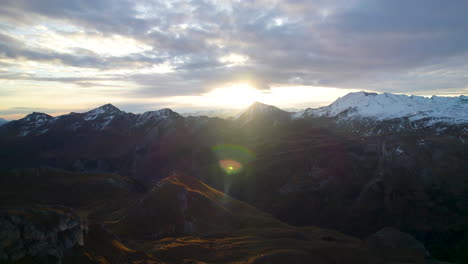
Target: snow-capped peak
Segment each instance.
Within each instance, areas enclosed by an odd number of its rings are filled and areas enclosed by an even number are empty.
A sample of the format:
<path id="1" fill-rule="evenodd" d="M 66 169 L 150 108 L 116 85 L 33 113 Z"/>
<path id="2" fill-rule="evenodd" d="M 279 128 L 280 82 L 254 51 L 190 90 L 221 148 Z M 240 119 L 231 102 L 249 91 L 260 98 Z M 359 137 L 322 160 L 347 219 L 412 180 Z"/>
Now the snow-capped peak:
<path id="1" fill-rule="evenodd" d="M 351 93 L 339 98 L 331 105 L 315 109 L 308 109 L 302 113 L 303 116 L 314 116 L 339 117 L 343 119 L 364 118 L 370 118 L 378 120 L 382 120 L 406 117 L 413 121 L 429 118 L 435 121 L 440 121 L 454 123 L 461 123 L 468 122 L 468 99 L 466 96 L 454 97 L 445 97 L 433 96 L 430 98 L 419 96 L 398 95 L 389 93 L 377 94 L 378 93 L 357 92 Z M 295 114 L 297 118 L 301 114 Z"/>
<path id="2" fill-rule="evenodd" d="M 101 115 L 106 114 L 117 114 L 123 112 L 111 104 L 105 104 L 105 105 L 89 111 L 84 114 L 84 119 L 88 121 L 93 120 L 97 118 Z"/>
<path id="3" fill-rule="evenodd" d="M 44 113 L 34 112 L 32 113 L 27 115 L 23 120 L 28 122 L 37 124 L 41 124 L 51 119 L 53 119 L 53 117 Z"/>
<path id="4" fill-rule="evenodd" d="M 172 116 L 177 116 L 178 114 L 168 108 L 164 108 L 156 111 L 149 111 L 137 116 L 136 126 L 140 126 L 143 125 L 149 121 L 156 121 L 163 120 L 167 119 Z"/>
<path id="5" fill-rule="evenodd" d="M 30 114 L 19 120 L 15 121 L 13 121 L 9 124 L 13 124 L 13 126 L 18 125 L 19 130 L 18 135 L 21 136 L 25 136 L 30 134 L 34 131 L 40 130 L 45 132 L 46 131 L 45 127 L 47 127 L 50 123 L 48 122 L 52 120 L 55 119 L 51 116 L 44 113 L 34 112 Z"/>

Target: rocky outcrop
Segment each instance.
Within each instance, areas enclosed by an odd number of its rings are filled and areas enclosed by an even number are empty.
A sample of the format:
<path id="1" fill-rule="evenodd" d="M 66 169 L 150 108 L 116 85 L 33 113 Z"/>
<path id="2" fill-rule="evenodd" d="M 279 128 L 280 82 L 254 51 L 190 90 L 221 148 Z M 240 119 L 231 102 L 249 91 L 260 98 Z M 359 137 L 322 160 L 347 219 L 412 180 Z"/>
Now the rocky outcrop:
<path id="1" fill-rule="evenodd" d="M 80 217 L 67 207 L 57 206 L 49 207 L 38 206 L 29 208 L 12 208 L 0 210 L 0 261 L 10 261 L 14 262 L 26 257 L 30 257 L 42 259 L 47 259 L 46 263 L 61 263 L 61 259 L 65 250 L 73 247 L 79 244 L 83 245 L 83 230 Z"/>

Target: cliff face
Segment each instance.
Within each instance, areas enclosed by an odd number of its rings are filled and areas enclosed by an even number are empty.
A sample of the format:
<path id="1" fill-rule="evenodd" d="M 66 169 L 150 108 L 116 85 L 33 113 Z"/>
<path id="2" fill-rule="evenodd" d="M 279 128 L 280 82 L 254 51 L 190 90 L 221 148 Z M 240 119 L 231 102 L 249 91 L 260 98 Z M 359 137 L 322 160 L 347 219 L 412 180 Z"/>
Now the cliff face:
<path id="1" fill-rule="evenodd" d="M 25 257 L 31 257 L 49 263 L 60 263 L 65 250 L 83 243 L 83 231 L 80 218 L 69 208 L 60 206 L 46 207 L 37 207 L 26 208 L 4 209 L 0 210 L 0 260 L 5 261 L 16 261 Z"/>

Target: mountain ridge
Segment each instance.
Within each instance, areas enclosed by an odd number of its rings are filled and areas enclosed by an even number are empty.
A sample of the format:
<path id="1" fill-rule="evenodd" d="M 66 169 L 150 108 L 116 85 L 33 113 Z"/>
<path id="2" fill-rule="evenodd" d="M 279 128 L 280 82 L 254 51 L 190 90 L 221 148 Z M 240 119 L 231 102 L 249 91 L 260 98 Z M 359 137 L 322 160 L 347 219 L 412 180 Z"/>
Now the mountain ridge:
<path id="1" fill-rule="evenodd" d="M 416 121 L 429 118 L 434 120 L 430 122 L 443 122 L 457 124 L 468 122 L 468 97 L 462 95 L 458 97 L 447 97 L 433 96 L 429 98 L 420 96 L 409 95 L 399 95 L 388 93 L 381 94 L 362 92 L 351 93 L 339 98 L 330 105 L 314 109 L 310 108 L 295 114 L 293 118 L 314 117 L 338 117 L 343 120 L 359 118 L 368 118 L 376 120 L 387 120 L 399 118 L 409 118 L 410 121 Z"/>
<path id="2" fill-rule="evenodd" d="M 431 107 L 438 107 L 431 110 L 436 114 L 445 108 L 453 107 L 452 112 L 446 112 L 433 116 L 437 118 L 449 118 L 449 114 L 454 115 L 455 122 L 468 122 L 468 114 L 460 116 L 455 110 L 467 110 L 468 106 L 468 97 L 464 95 L 456 97 L 446 97 L 434 95 L 430 97 L 426 97 L 413 95 L 387 93 L 376 93 L 362 91 L 345 94 L 347 95 L 340 97 L 330 104 L 326 106 L 315 108 L 307 108 L 301 111 L 294 112 L 290 112 L 293 119 L 296 119 L 313 116 L 322 117 L 334 117 L 339 115 L 348 110 L 355 110 L 356 114 L 348 117 L 357 117 L 359 116 L 373 118 L 380 120 L 405 117 L 412 117 L 414 121 L 419 118 L 416 114 L 424 112 L 425 117 L 430 117 Z M 72 114 L 80 114 L 85 115 L 85 120 L 92 120 L 103 114 L 116 114 L 120 113 L 133 114 L 133 113 L 123 111 L 111 104 L 109 103 L 82 113 L 71 113 L 54 117 L 55 119 L 64 116 Z M 142 116 L 156 112 L 169 110 L 181 116 L 188 117 L 188 116 L 197 117 L 202 116 L 226 118 L 225 113 L 227 110 L 222 109 L 179 113 L 169 108 L 163 108 L 158 110 L 152 110 L 133 115 Z M 254 102 L 244 110 L 240 110 L 236 118 L 248 114 L 278 111 L 289 112 L 275 106 L 258 102 Z M 34 112 L 21 119 L 40 114 L 50 116 L 46 113 Z M 402 106 L 401 110 L 397 112 L 396 106 Z M 386 107 L 392 107 L 389 109 L 382 110 Z M 223 113 L 218 116 L 217 112 Z"/>
<path id="3" fill-rule="evenodd" d="M 468 123 L 468 97 L 464 96 L 454 97 L 445 97 L 433 96 L 429 98 L 420 96 L 399 95 L 388 93 L 377 94 L 377 93 L 359 92 L 351 93 L 339 98 L 330 105 L 318 108 L 310 108 L 297 112 L 289 112 L 272 105 L 256 102 L 243 111 L 235 118 L 229 118 L 225 120 L 236 122 L 240 126 L 262 122 L 278 124 L 294 120 L 316 118 L 329 118 L 339 122 L 354 123 L 369 127 L 375 126 L 376 122 L 382 123 L 386 121 L 397 120 L 402 124 L 391 125 L 389 129 L 411 129 L 413 123 L 417 123 L 417 127 L 433 127 L 440 130 L 440 126 L 464 125 Z M 47 114 L 35 112 L 28 115 L 22 119 L 11 121 L 1 126 L 0 133 L 11 128 L 16 131 L 9 133 L 16 136 L 39 135 L 44 134 L 59 123 L 65 122 L 70 129 L 74 130 L 87 128 L 102 131 L 118 126 L 122 130 L 145 126 L 149 124 L 156 124 L 164 120 L 188 119 L 201 121 L 204 116 L 184 116 L 168 108 L 136 114 L 123 111 L 109 103 L 83 113 L 74 113 L 53 117 Z"/>

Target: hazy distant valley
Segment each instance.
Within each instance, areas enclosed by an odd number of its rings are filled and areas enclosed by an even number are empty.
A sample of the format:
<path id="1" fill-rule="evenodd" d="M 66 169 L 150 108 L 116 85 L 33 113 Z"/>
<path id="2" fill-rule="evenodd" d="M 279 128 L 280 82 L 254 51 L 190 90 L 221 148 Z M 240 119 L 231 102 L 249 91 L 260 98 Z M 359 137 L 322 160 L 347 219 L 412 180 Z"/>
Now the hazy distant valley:
<path id="1" fill-rule="evenodd" d="M 346 95 L 328 106 L 296 112 L 284 111 L 274 106 L 256 103 L 232 118 L 200 116 L 183 116 L 168 108 L 139 114 L 127 113 L 109 104 L 90 111 L 53 117 L 43 113 L 35 113 L 0 126 L 0 224 L 0 258 L 9 263 L 140 263 L 415 263 L 468 263 L 468 180 L 467 175 L 468 97 L 423 97 L 359 92 Z"/>

